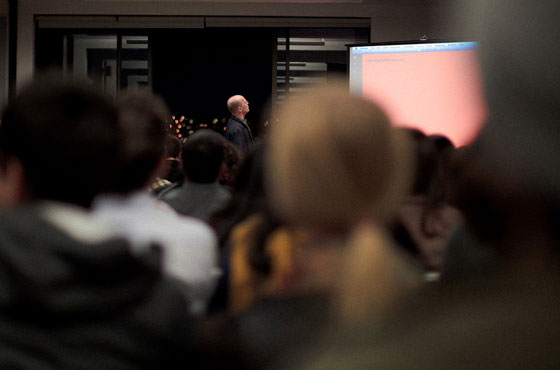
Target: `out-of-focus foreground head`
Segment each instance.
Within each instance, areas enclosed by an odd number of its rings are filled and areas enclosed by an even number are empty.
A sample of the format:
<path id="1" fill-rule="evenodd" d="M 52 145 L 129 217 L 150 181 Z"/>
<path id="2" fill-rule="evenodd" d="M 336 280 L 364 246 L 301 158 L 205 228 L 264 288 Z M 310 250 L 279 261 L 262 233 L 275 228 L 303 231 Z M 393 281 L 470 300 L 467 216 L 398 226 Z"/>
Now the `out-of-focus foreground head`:
<path id="1" fill-rule="evenodd" d="M 560 12 L 560 2 L 553 0 L 534 1 L 512 0 L 475 0 L 466 2 L 458 10 L 466 20 L 466 31 L 480 42 L 481 61 L 485 80 L 488 103 L 490 110 L 489 120 L 480 134 L 475 147 L 481 157 L 510 181 L 547 195 L 548 199 L 560 200 L 560 70 L 558 66 L 560 59 L 560 47 L 556 36 L 560 31 L 558 16 Z"/>
<path id="2" fill-rule="evenodd" d="M 166 141 L 168 137 L 166 125 L 166 119 L 171 116 L 163 99 L 145 91 L 137 91 L 128 93 L 119 97 L 117 104 L 119 111 L 119 121 L 121 132 L 118 156 L 116 162 L 116 172 L 107 188 L 110 191 L 125 193 L 140 189 L 156 176 L 160 165 L 164 158 Z"/>
<path id="3" fill-rule="evenodd" d="M 365 217 L 381 221 L 390 216 L 408 189 L 410 180 L 410 147 L 407 136 L 392 127 L 386 115 L 378 106 L 349 94 L 347 85 L 338 83 L 310 91 L 307 95 L 290 99 L 279 112 L 279 122 L 272 127 L 270 134 L 270 144 L 267 159 L 268 164 L 267 183 L 270 189 L 272 206 L 284 219 L 293 224 L 327 230 L 331 228 L 344 229 Z"/>
<path id="4" fill-rule="evenodd" d="M 14 100 L 8 104 L 3 114 L 0 129 L 0 162 L 3 167 L 12 160 L 18 160 L 22 164 L 29 199 L 44 199 L 60 201 L 85 206 L 89 206 L 94 196 L 104 187 L 112 173 L 112 168 L 117 149 L 119 132 L 117 109 L 107 96 L 88 86 L 74 82 L 40 76 L 22 90 Z"/>

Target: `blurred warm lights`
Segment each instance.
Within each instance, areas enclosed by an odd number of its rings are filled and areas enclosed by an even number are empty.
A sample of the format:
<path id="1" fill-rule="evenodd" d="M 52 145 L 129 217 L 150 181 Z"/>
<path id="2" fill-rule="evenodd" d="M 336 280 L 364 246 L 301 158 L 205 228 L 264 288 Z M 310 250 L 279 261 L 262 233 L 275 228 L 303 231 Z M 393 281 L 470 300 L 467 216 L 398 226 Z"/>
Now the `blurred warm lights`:
<path id="1" fill-rule="evenodd" d="M 206 122 L 199 122 L 195 123 L 195 118 L 187 118 L 183 115 L 179 116 L 174 114 L 171 121 L 169 122 L 170 132 L 177 136 L 182 142 L 186 141 L 188 137 L 198 130 L 201 129 L 205 129 L 209 128 L 217 131 L 226 130 L 226 128 L 218 124 L 224 124 L 227 122 L 227 118 L 223 117 L 219 118 L 214 118 L 210 121 Z"/>

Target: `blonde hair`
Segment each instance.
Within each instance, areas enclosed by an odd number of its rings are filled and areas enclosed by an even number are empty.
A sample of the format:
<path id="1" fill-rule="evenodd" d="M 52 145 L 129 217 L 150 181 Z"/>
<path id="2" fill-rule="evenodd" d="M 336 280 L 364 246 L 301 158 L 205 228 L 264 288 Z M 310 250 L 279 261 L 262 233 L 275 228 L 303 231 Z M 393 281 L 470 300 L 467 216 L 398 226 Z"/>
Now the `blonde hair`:
<path id="1" fill-rule="evenodd" d="M 349 94 L 347 86 L 338 84 L 313 90 L 305 96 L 294 98 L 285 104 L 279 113 L 279 122 L 271 129 L 268 158 L 269 174 L 267 184 L 270 188 L 272 208 L 291 223 L 309 227 L 348 227 L 364 217 L 372 217 L 377 220 L 384 220 L 390 216 L 404 196 L 410 183 L 410 153 L 407 136 L 391 126 L 388 118 L 380 107 L 363 99 Z"/>
<path id="2" fill-rule="evenodd" d="M 340 319 L 345 322 L 375 322 L 382 321 L 403 299 L 410 291 L 421 286 L 422 280 L 420 270 L 394 246 L 384 229 L 375 223 L 363 222 L 354 227 L 347 243 L 344 257 L 336 291 L 335 311 Z"/>
<path id="3" fill-rule="evenodd" d="M 374 317 L 381 317 L 391 309 L 408 290 L 418 284 L 419 277 L 394 248 L 382 225 L 398 208 L 408 191 L 411 183 L 411 146 L 405 133 L 392 127 L 388 118 L 380 107 L 361 98 L 349 94 L 347 85 L 337 85 L 313 90 L 308 94 L 288 101 L 279 112 L 279 122 L 272 127 L 269 138 L 267 185 L 270 189 L 271 208 L 290 224 L 333 234 L 333 240 L 341 241 L 338 258 L 331 262 L 337 265 L 331 271 L 337 275 L 333 277 L 334 308 L 341 320 L 354 322 Z M 316 272 L 328 275 L 328 271 Z"/>

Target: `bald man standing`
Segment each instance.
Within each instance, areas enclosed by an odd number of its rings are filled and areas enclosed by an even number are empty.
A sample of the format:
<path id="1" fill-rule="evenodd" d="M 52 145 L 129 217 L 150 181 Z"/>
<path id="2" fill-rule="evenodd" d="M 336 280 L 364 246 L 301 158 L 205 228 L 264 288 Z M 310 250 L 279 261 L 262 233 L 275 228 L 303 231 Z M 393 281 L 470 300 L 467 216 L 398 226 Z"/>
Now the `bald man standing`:
<path id="1" fill-rule="evenodd" d="M 232 115 L 227 124 L 225 133 L 225 137 L 237 147 L 244 152 L 246 152 L 253 141 L 251 131 L 245 118 L 246 115 L 249 111 L 249 103 L 242 95 L 234 95 L 228 99 L 227 104 L 228 109 Z"/>

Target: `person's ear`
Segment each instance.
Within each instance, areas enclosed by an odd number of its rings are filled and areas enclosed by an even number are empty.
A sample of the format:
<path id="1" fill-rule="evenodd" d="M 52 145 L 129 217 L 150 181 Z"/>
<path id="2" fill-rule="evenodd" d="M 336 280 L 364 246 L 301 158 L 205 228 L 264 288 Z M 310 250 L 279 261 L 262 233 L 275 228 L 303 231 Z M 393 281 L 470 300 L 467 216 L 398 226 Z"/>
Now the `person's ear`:
<path id="1" fill-rule="evenodd" d="M 23 166 L 20 160 L 11 156 L 4 163 L 0 172 L 0 207 L 12 206 L 23 203 L 28 199 L 29 195 Z"/>

